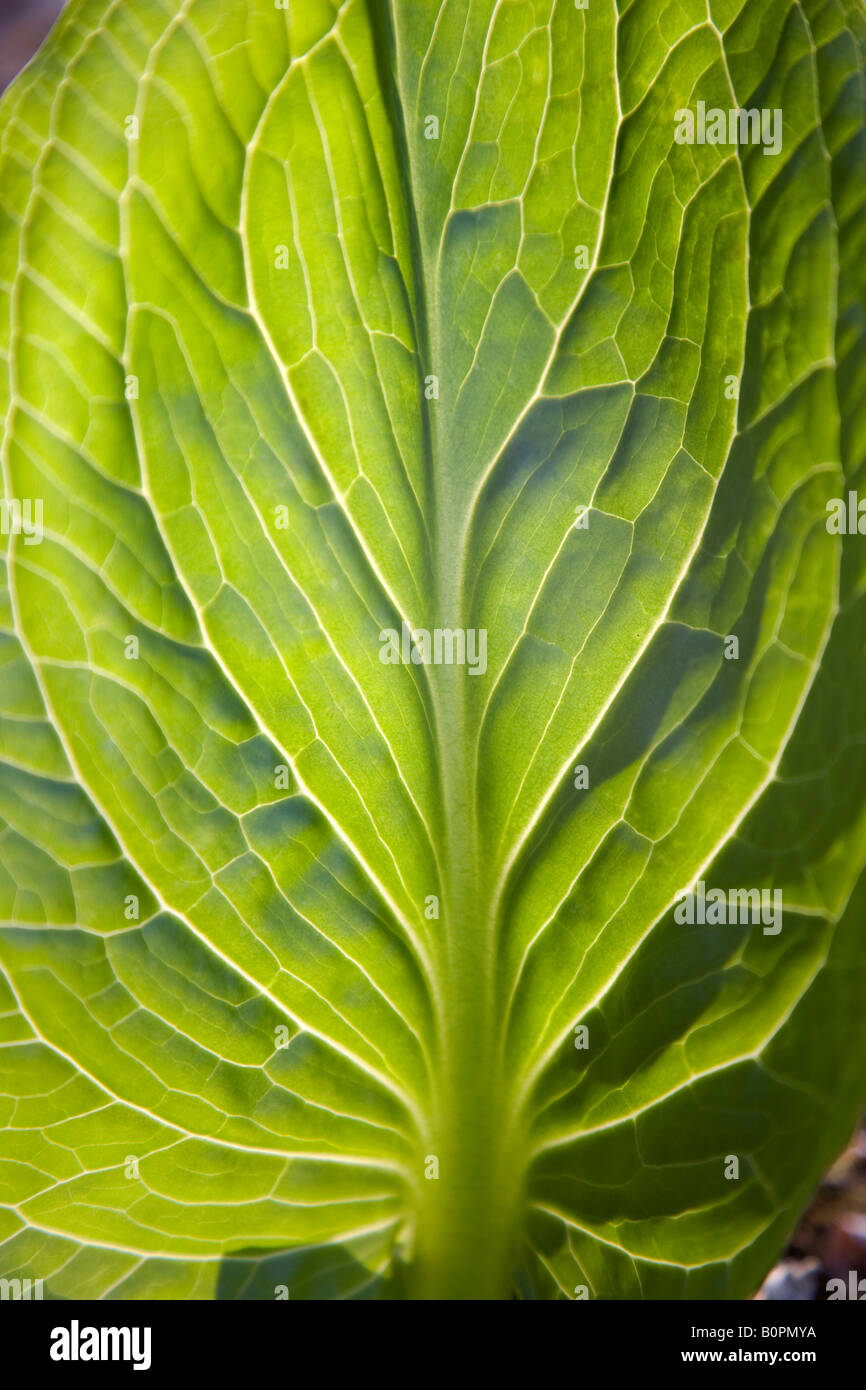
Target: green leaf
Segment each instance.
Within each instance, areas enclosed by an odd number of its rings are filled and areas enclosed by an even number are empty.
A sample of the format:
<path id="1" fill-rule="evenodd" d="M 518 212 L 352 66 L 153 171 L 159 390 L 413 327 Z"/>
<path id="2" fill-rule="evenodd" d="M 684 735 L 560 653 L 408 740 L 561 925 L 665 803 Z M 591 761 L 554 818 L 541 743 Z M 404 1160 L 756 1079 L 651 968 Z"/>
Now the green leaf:
<path id="1" fill-rule="evenodd" d="M 0 106 L 0 263 L 4 509 L 0 706 L 0 1125 L 0 1273 L 42 1279 L 51 1298 L 744 1297 L 755 1291 L 865 1094 L 866 541 L 829 526 L 828 503 L 866 485 L 865 15 L 859 0 L 589 0 L 290 0 L 75 0 Z M 687 924 L 676 904 L 695 884 L 783 895 L 782 923 Z M 678 142 L 678 112 L 778 110 L 780 146 Z"/>

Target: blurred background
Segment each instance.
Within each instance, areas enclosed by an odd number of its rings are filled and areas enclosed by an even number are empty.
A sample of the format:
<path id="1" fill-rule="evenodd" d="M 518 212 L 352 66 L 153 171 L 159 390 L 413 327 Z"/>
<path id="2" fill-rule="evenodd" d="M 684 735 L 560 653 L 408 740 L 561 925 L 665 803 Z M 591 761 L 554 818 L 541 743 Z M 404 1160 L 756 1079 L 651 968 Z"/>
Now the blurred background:
<path id="1" fill-rule="evenodd" d="M 866 1120 L 865 1116 L 849 1145 L 827 1173 L 793 1234 L 785 1255 L 767 1277 L 758 1297 L 776 1300 L 826 1300 L 828 1280 L 841 1278 L 850 1288 L 850 1275 L 855 1272 L 858 1280 L 866 1278 Z M 866 1300 L 865 1286 L 859 1298 Z"/>
<path id="2" fill-rule="evenodd" d="M 0 0 L 0 92 L 4 89 L 37 49 L 55 21 L 63 6 L 64 0 Z"/>

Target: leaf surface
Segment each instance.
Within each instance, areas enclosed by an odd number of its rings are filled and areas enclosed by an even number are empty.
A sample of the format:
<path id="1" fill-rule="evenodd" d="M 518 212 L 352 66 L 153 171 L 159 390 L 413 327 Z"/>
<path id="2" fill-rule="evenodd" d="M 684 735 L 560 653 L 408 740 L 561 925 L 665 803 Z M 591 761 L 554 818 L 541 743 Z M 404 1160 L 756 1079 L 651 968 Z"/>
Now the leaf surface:
<path id="1" fill-rule="evenodd" d="M 827 503 L 857 487 L 866 460 L 864 11 L 858 0 L 631 0 L 509 0 L 294 0 L 286 12 L 267 0 L 73 0 L 46 45 L 0 104 L 0 382 L 4 495 L 44 502 L 44 539 L 5 534 L 0 653 L 1 1271 L 44 1278 L 52 1297 L 100 1298 L 389 1297 L 743 1297 L 753 1292 L 863 1100 L 866 711 L 863 540 L 828 531 Z M 783 927 L 680 925 L 673 904 L 694 883 L 783 892 Z M 675 113 L 697 106 L 781 111 L 782 149 L 675 142 Z M 383 632 L 485 633 L 484 662 L 383 662 Z"/>

